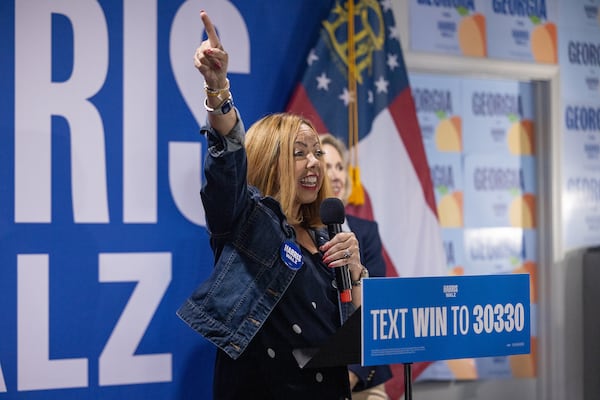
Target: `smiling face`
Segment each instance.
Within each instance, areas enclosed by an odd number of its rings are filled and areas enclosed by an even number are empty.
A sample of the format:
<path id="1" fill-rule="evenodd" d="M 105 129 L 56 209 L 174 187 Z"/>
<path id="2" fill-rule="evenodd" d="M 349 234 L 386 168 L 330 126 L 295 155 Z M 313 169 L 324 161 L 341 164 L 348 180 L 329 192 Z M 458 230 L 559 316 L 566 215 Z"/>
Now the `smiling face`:
<path id="1" fill-rule="evenodd" d="M 336 147 L 330 144 L 324 144 L 323 146 L 325 166 L 326 171 L 331 183 L 332 190 L 335 196 L 342 200 L 344 199 L 347 182 L 347 172 L 345 163 Z"/>
<path id="2" fill-rule="evenodd" d="M 246 133 L 245 140 L 248 167 L 247 172 L 248 183 L 256 188 L 265 196 L 272 197 L 280 203 L 282 210 L 290 224 L 304 224 L 311 227 L 322 227 L 319 211 L 320 205 L 324 199 L 332 196 L 329 181 L 325 177 L 324 164 L 322 160 L 320 137 L 310 122 L 298 115 L 287 113 L 275 113 L 264 117 L 253 124 Z"/>
<path id="3" fill-rule="evenodd" d="M 323 154 L 317 133 L 308 126 L 302 123 L 294 141 L 294 170 L 296 186 L 296 191 L 295 206 L 299 209 L 301 205 L 314 202 L 323 183 Z"/>

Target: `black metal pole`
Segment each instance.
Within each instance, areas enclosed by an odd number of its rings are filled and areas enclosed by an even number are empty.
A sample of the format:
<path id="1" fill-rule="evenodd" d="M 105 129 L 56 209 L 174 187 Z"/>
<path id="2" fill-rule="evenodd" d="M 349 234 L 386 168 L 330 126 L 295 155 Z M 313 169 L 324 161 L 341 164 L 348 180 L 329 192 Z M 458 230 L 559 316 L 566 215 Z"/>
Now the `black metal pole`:
<path id="1" fill-rule="evenodd" d="M 405 400 L 412 400 L 412 382 L 411 369 L 412 363 L 404 363 L 404 372 L 405 394 Z"/>

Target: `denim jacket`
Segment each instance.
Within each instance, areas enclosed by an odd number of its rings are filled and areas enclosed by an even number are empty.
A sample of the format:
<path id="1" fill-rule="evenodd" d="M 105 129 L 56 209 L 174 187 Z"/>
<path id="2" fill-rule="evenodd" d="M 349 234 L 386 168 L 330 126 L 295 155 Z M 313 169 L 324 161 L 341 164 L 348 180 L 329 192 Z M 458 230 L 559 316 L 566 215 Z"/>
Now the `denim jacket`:
<path id="1" fill-rule="evenodd" d="M 210 129 L 206 130 L 209 149 L 204 168 L 206 178 L 202 188 L 201 195 L 206 215 L 211 244 L 215 257 L 214 269 L 208 279 L 201 284 L 177 311 L 178 316 L 191 327 L 234 359 L 241 355 L 283 295 L 297 272 L 286 266 L 280 256 L 280 250 L 285 241 L 295 239 L 295 232 L 288 224 L 278 202 L 269 197 L 262 197 L 256 188 L 247 185 L 246 176 L 247 163 L 243 141 L 244 127 L 239 119 L 231 133 L 225 138 Z"/>

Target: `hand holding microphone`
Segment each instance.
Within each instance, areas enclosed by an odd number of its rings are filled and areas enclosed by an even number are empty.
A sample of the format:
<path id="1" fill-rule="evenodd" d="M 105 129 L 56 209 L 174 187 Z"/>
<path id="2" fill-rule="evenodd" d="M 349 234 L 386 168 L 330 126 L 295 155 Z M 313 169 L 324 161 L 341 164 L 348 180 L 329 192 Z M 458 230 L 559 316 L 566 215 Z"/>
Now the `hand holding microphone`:
<path id="1" fill-rule="evenodd" d="M 337 288 L 339 292 L 341 301 L 345 303 L 352 301 L 351 288 L 352 290 L 352 283 L 349 266 L 351 256 L 359 257 L 357 242 L 353 234 L 349 238 L 330 247 L 325 253 L 324 261 L 330 266 L 335 267 L 335 273 Z M 322 203 L 320 207 L 320 214 L 322 222 L 327 226 L 330 241 L 338 234 L 342 232 L 342 225 L 345 219 L 344 204 L 337 198 L 327 198 Z M 334 264 L 343 262 L 345 263 L 340 266 Z"/>

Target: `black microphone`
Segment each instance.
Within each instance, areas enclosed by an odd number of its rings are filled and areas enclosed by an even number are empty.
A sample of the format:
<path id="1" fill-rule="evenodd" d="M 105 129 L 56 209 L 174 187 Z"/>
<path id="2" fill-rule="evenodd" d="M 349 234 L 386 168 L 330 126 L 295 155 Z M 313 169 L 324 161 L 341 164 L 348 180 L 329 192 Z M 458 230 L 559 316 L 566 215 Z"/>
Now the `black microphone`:
<path id="1" fill-rule="evenodd" d="M 322 221 L 327 227 L 330 240 L 338 233 L 342 232 L 342 225 L 345 219 L 345 215 L 344 206 L 341 200 L 337 198 L 327 198 L 322 203 L 320 207 L 320 216 Z M 350 272 L 348 266 L 344 265 L 335 269 L 335 273 L 337 288 L 339 292 L 341 302 L 346 303 L 352 301 L 351 290 L 352 289 Z"/>

